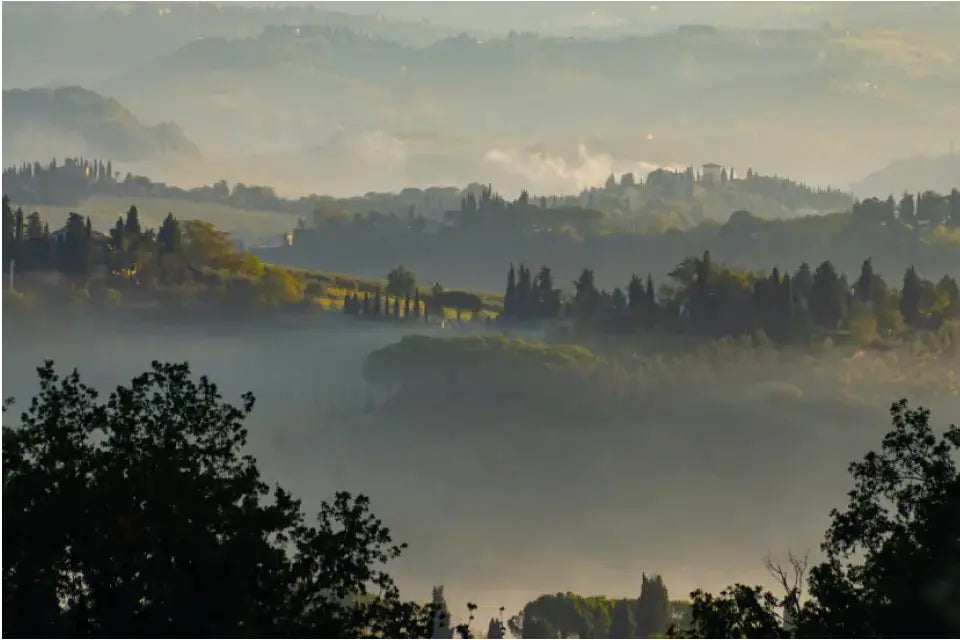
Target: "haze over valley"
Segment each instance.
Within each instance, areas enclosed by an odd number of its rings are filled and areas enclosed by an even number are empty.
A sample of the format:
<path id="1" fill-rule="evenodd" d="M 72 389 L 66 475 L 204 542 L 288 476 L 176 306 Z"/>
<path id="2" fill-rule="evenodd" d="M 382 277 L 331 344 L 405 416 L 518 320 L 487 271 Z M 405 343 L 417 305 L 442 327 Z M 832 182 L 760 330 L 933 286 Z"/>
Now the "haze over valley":
<path id="1" fill-rule="evenodd" d="M 717 162 L 844 189 L 896 158 L 942 155 L 959 136 L 957 42 L 951 30 L 960 18 L 955 3 L 918 5 L 908 13 L 898 5 L 870 14 L 845 5 L 772 5 L 760 8 L 725 5 L 605 5 L 587 12 L 577 4 L 537 9 L 510 27 L 476 29 L 477 15 L 493 15 L 490 8 L 442 8 L 448 17 L 438 24 L 391 19 L 388 6 L 377 11 L 364 3 L 327 10 L 322 6 L 171 5 L 162 9 L 140 4 L 125 14 L 122 5 L 79 4 L 66 14 L 23 4 L 4 12 L 4 52 L 47 46 L 51 51 L 19 59 L 4 75 L 4 89 L 74 84 L 119 102 L 142 122 L 175 122 L 203 153 L 203 161 L 172 160 L 138 167 L 149 175 L 186 186 L 225 180 L 271 185 L 288 197 L 313 192 L 342 196 L 412 187 L 493 182 L 504 192 L 569 193 L 600 185 L 609 174 Z M 125 55 L 108 55 L 76 45 L 94 56 L 67 74 L 61 51 L 93 32 L 100 46 Z M 610 15 L 620 30 L 562 28 L 596 15 Z M 36 159 L 28 150 L 4 141 L 6 162 Z M 60 155 L 104 155 L 103 149 L 76 145 Z M 66 28 L 67 21 L 81 20 L 89 29 Z M 860 126 L 869 111 L 871 128 Z M 53 27 L 63 38 L 47 37 Z"/>
<path id="2" fill-rule="evenodd" d="M 443 584 L 455 612 L 467 601 L 478 601 L 485 617 L 503 605 L 511 615 L 541 593 L 558 591 L 629 596 L 641 571 L 661 573 L 677 598 L 696 588 L 720 590 L 732 575 L 751 582 L 767 582 L 763 559 L 767 553 L 814 551 L 829 508 L 837 505 L 848 485 L 845 464 L 873 445 L 884 431 L 886 400 L 905 391 L 896 383 L 906 360 L 843 353 L 809 364 L 729 366 L 697 381 L 663 382 L 638 414 L 620 414 L 598 421 L 538 419 L 539 406 L 461 410 L 453 397 L 426 413 L 365 413 L 367 390 L 360 370 L 365 356 L 412 330 L 344 327 L 335 322 L 309 328 L 279 330 L 263 326 L 217 329 L 83 323 L 38 337 L 4 327 L 3 394 L 26 400 L 37 390 L 31 368 L 51 357 L 63 372 L 79 366 L 87 383 L 106 391 L 140 373 L 153 358 L 188 362 L 219 384 L 228 401 L 251 389 L 258 399 L 250 424 L 252 450 L 267 477 L 297 491 L 309 513 L 338 486 L 369 494 L 376 512 L 410 548 L 392 570 L 408 598 L 425 598 L 433 584 Z M 910 393 L 940 416 L 956 415 L 960 405 L 956 355 L 909 368 L 912 377 L 954 379 L 924 395 Z"/>
<path id="3" fill-rule="evenodd" d="M 960 260 L 960 3 L 818 3 L 4 2 L 3 11 L 3 241 L 2 374 L 4 406 L 4 635 L 144 637 L 949 637 L 960 634 L 960 430 Z"/>

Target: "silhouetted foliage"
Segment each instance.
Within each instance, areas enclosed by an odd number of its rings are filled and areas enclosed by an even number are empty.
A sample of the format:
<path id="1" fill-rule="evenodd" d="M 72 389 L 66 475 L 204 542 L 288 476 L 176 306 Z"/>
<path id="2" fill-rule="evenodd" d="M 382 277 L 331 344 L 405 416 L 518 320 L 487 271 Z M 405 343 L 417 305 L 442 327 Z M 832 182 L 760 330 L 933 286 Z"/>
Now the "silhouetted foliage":
<path id="1" fill-rule="evenodd" d="M 559 289 L 553 289 L 550 269 L 544 266 L 533 285 L 529 285 L 529 272 L 522 263 L 515 283 L 513 267 L 508 273 L 503 312 L 503 320 L 557 319 L 566 306 L 573 315 L 576 327 L 607 332 L 635 332 L 664 329 L 719 338 L 725 336 L 762 335 L 779 344 L 807 344 L 814 334 L 825 335 L 847 332 L 860 344 L 900 337 L 908 329 L 936 329 L 946 320 L 960 316 L 960 293 L 953 278 L 944 275 L 937 284 L 920 278 L 913 268 L 907 270 L 902 293 L 888 287 L 884 279 L 873 270 L 871 258 L 864 261 L 854 286 L 848 286 L 846 276 L 838 273 L 830 261 L 823 261 L 812 274 L 808 264 L 803 262 L 792 277 L 775 266 L 769 274 L 739 272 L 713 261 L 708 250 L 699 257 L 687 257 L 668 274 L 677 286 L 664 289 L 658 300 L 650 274 L 645 285 L 637 275 L 632 275 L 625 291 L 617 287 L 610 292 L 596 288 L 594 271 L 584 268 L 566 300 Z"/>
<path id="2" fill-rule="evenodd" d="M 410 296 L 416 289 L 416 278 L 413 272 L 401 265 L 394 269 L 388 274 L 386 292 L 391 295 L 396 296 Z"/>
<path id="3" fill-rule="evenodd" d="M 40 390 L 16 427 L 3 428 L 3 632 L 5 636 L 108 636 L 424 637 L 429 628 L 429 610 L 399 600 L 397 589 L 380 565 L 397 556 L 405 545 L 393 544 L 389 531 L 370 513 L 368 498 L 342 492 L 322 505 L 316 525 L 308 525 L 298 500 L 278 486 L 271 490 L 261 478 L 255 460 L 244 451 L 247 434 L 242 422 L 255 405 L 253 395 L 245 394 L 240 408 L 222 401 L 215 385 L 205 378 L 193 382 L 187 365 L 153 363 L 152 368 L 99 403 L 96 391 L 83 384 L 77 372 L 60 378 L 49 361 L 39 369 Z"/>
<path id="4" fill-rule="evenodd" d="M 793 587 L 780 599 L 758 587 L 735 585 L 715 596 L 699 591 L 693 593 L 693 624 L 681 632 L 686 637 L 954 637 L 960 630 L 960 479 L 955 461 L 960 445 L 960 428 L 954 425 L 938 436 L 929 425 L 930 412 L 922 408 L 911 409 L 904 399 L 891 405 L 892 429 L 884 436 L 879 453 L 872 451 L 848 468 L 854 481 L 846 509 L 831 511 L 831 523 L 821 547 L 828 559 L 810 570 L 808 590 L 811 598 L 800 606 Z M 779 611 L 792 612 L 787 621 Z"/>
<path id="5" fill-rule="evenodd" d="M 671 611 L 668 593 L 661 576 L 656 575 L 649 579 L 643 574 L 640 594 L 636 616 L 636 638 L 647 638 L 665 633 L 670 625 L 670 615 Z"/>
<path id="6" fill-rule="evenodd" d="M 632 638 L 634 633 L 635 625 L 632 619 L 630 608 L 627 601 L 621 600 L 615 604 L 611 615 L 611 619 L 609 635 L 610 638 Z"/>

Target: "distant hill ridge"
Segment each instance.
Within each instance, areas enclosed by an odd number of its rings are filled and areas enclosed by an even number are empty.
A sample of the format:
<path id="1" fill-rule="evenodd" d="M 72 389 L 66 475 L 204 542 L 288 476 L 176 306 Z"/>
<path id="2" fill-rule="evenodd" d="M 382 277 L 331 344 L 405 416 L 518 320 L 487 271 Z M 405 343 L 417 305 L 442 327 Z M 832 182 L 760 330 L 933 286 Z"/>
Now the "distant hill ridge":
<path id="1" fill-rule="evenodd" d="M 957 187 L 960 182 L 960 153 L 950 153 L 938 156 L 925 156 L 895 159 L 884 167 L 869 174 L 853 187 L 857 197 L 880 197 L 889 193 L 899 194 L 905 191 L 916 191 L 919 185 L 926 189 L 945 192 Z"/>
<path id="2" fill-rule="evenodd" d="M 27 146 L 29 136 L 71 134 L 80 138 L 87 146 L 86 153 L 109 156 L 121 161 L 140 161 L 164 153 L 177 153 L 196 157 L 200 155 L 198 148 L 176 123 L 166 122 L 151 126 L 146 125 L 114 98 L 106 97 L 79 86 L 66 86 L 53 88 L 12 89 L 3 91 L 3 121 L 4 155 L 15 154 L 18 146 Z"/>

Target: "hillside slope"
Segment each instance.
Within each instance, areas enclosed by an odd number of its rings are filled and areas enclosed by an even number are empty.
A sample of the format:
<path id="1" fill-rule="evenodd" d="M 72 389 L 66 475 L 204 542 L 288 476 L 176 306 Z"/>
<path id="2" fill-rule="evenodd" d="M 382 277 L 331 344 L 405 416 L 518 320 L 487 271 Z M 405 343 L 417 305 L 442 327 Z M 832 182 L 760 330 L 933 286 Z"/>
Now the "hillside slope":
<path id="1" fill-rule="evenodd" d="M 3 91 L 3 154 L 6 161 L 23 161 L 51 155 L 93 155 L 106 156 L 122 161 L 138 161 L 169 153 L 198 157 L 200 151 L 177 124 L 166 122 L 151 126 L 145 124 L 116 100 L 77 86 L 52 88 L 14 89 Z"/>
<path id="2" fill-rule="evenodd" d="M 897 194 L 907 191 L 916 191 L 920 184 L 924 188 L 947 193 L 960 185 L 960 154 L 953 153 L 939 156 L 925 156 L 897 159 L 880 169 L 869 174 L 853 187 L 857 197 L 881 197 L 891 193 Z"/>
<path id="3" fill-rule="evenodd" d="M 798 177 L 811 184 L 846 186 L 889 157 L 928 153 L 950 135 L 960 138 L 958 47 L 922 32 L 857 29 L 766 30 L 689 26 L 662 33 L 609 39 L 554 38 L 522 33 L 487 40 L 461 35 L 418 48 L 340 27 L 288 25 L 267 28 L 254 38 L 202 38 L 102 86 L 152 118 L 173 118 L 198 134 L 201 146 L 277 173 L 274 185 L 297 174 L 304 190 L 332 193 L 468 182 L 478 178 L 504 185 L 505 192 L 574 190 L 601 184 L 610 172 L 635 171 L 638 166 L 715 163 Z M 863 127 L 864 114 L 870 114 L 871 127 Z"/>

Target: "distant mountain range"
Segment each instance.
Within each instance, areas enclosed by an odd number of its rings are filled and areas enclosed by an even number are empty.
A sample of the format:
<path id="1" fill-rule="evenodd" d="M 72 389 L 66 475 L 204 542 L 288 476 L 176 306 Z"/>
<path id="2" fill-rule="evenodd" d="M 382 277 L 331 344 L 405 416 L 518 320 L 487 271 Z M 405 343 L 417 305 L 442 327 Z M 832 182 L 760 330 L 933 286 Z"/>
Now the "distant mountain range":
<path id="1" fill-rule="evenodd" d="M 49 156 L 82 155 L 106 157 L 119 161 L 136 162 L 167 154 L 176 154 L 195 158 L 199 156 L 198 148 L 175 123 L 166 122 L 152 126 L 145 125 L 117 101 L 81 87 L 17 89 L 3 91 L 3 153 L 5 162 L 28 160 Z"/>

